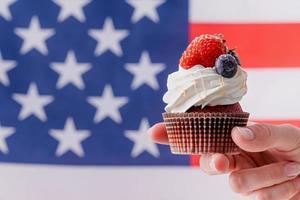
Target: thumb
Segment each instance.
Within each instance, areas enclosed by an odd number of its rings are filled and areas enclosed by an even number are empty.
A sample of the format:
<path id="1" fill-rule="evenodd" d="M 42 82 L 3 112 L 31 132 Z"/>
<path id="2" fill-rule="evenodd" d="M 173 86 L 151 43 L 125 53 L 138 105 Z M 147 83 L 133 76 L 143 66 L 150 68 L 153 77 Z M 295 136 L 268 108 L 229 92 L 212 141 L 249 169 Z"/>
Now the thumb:
<path id="1" fill-rule="evenodd" d="M 235 127 L 232 131 L 232 138 L 237 145 L 242 149 L 249 152 L 261 152 L 273 148 L 275 148 L 280 151 L 290 151 L 299 147 L 300 147 L 300 129 L 294 126 L 290 125 L 277 125 L 279 126 L 264 124 L 256 124 L 245 127 Z"/>

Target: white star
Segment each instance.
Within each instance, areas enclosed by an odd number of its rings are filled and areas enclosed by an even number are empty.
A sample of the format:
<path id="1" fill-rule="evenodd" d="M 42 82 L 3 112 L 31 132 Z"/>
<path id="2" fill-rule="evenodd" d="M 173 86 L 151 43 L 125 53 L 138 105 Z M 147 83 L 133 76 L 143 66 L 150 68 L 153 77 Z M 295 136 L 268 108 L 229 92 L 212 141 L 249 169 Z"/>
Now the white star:
<path id="1" fill-rule="evenodd" d="M 7 73 L 7 72 L 16 67 L 17 63 L 14 61 L 10 60 L 6 60 L 2 59 L 1 52 L 0 54 L 0 81 L 3 85 L 8 86 L 10 83 Z"/>
<path id="2" fill-rule="evenodd" d="M 50 130 L 49 133 L 54 139 L 58 140 L 59 144 L 56 150 L 56 156 L 61 156 L 69 151 L 73 152 L 75 154 L 80 157 L 83 157 L 84 155 L 85 154 L 81 144 L 84 140 L 90 136 L 90 131 L 86 130 L 80 130 L 76 129 L 75 124 L 72 118 L 68 118 L 66 121 L 63 131 L 61 128 L 60 130 L 54 129 Z"/>
<path id="3" fill-rule="evenodd" d="M 13 19 L 12 18 L 11 14 L 9 10 L 9 7 L 17 1 L 15 0 L 0 0 L 0 17 L 1 15 L 4 19 L 9 20 Z"/>
<path id="4" fill-rule="evenodd" d="M 46 40 L 48 39 L 55 34 L 55 33 L 54 29 L 46 29 L 41 28 L 39 20 L 36 16 L 32 18 L 30 24 L 28 28 L 16 28 L 15 30 L 15 34 L 16 34 L 21 38 L 23 39 L 23 43 L 21 49 L 21 54 L 25 54 L 30 51 L 30 50 L 35 49 L 44 55 L 47 55 L 48 51 L 47 47 L 46 46 Z"/>
<path id="5" fill-rule="evenodd" d="M 160 154 L 158 149 L 156 145 L 151 139 L 147 131 L 149 128 L 150 127 L 149 124 L 148 120 L 144 118 L 142 120 L 138 131 L 129 130 L 125 131 L 125 136 L 129 139 L 135 143 L 131 152 L 131 156 L 133 157 L 137 157 L 138 156 L 145 151 L 146 151 L 155 157 L 159 157 Z"/>
<path id="6" fill-rule="evenodd" d="M 143 52 L 141 56 L 140 60 L 138 64 L 133 63 L 129 63 L 125 64 L 125 69 L 135 76 L 131 85 L 131 89 L 136 89 L 145 84 L 149 85 L 151 88 L 156 90 L 159 89 L 159 85 L 156 78 L 156 75 L 165 69 L 165 65 L 162 63 L 151 63 L 151 60 L 149 55 L 148 52 Z"/>
<path id="7" fill-rule="evenodd" d="M 112 88 L 110 85 L 106 85 L 104 88 L 103 92 L 101 97 L 88 97 L 87 101 L 93 106 L 97 109 L 96 113 L 94 117 L 94 122 L 96 123 L 100 122 L 106 118 L 107 117 L 111 118 L 111 119 L 117 123 L 121 123 L 123 121 L 122 120 L 119 109 L 123 106 L 129 101 L 127 97 L 118 97 L 114 96 Z"/>
<path id="8" fill-rule="evenodd" d="M 8 154 L 9 152 L 9 150 L 7 146 L 6 139 L 11 136 L 11 135 L 15 133 L 15 128 L 11 127 L 6 127 L 0 126 L 0 151 L 5 154 Z"/>
<path id="9" fill-rule="evenodd" d="M 59 74 L 59 78 L 56 85 L 58 89 L 60 89 L 69 84 L 69 83 L 74 85 L 75 86 L 79 89 L 84 89 L 85 87 L 82 77 L 83 74 L 90 70 L 91 66 L 89 63 L 78 63 L 74 52 L 73 51 L 69 51 L 67 55 L 64 63 L 52 63 L 51 66 L 52 69 Z"/>
<path id="10" fill-rule="evenodd" d="M 67 0 L 53 0 L 54 4 L 55 3 L 62 8 L 61 9 L 58 17 L 58 21 L 61 22 L 72 16 L 78 20 L 78 21 L 83 22 L 86 20 L 83 10 L 83 6 L 84 7 L 92 1 L 90 0 L 71 0 L 73 1 Z"/>
<path id="11" fill-rule="evenodd" d="M 120 29 L 115 29 L 114 26 L 113 22 L 111 18 L 107 18 L 104 23 L 103 27 L 104 28 L 100 30 L 94 29 L 88 31 L 88 34 L 97 41 L 97 46 L 95 50 L 95 54 L 98 56 L 109 50 L 113 53 L 118 56 L 122 56 L 123 53 L 122 50 L 120 43 L 123 39 L 129 35 L 129 34 L 128 30 Z"/>
<path id="12" fill-rule="evenodd" d="M 19 94 L 17 93 L 12 96 L 15 101 L 19 103 L 22 107 L 18 117 L 19 120 L 22 120 L 32 115 L 34 115 L 42 121 L 46 121 L 47 117 L 44 110 L 44 107 L 51 103 L 53 101 L 53 97 L 48 95 L 40 95 L 38 91 L 37 85 L 33 83 L 31 83 L 27 92 L 27 94 Z"/>
<path id="13" fill-rule="evenodd" d="M 165 0 L 127 0 L 127 3 L 134 7 L 134 12 L 131 19 L 132 22 L 135 23 L 142 19 L 143 17 L 147 17 L 148 18 L 154 22 L 159 22 L 159 16 L 157 12 L 157 8 L 164 3 L 165 3 Z"/>

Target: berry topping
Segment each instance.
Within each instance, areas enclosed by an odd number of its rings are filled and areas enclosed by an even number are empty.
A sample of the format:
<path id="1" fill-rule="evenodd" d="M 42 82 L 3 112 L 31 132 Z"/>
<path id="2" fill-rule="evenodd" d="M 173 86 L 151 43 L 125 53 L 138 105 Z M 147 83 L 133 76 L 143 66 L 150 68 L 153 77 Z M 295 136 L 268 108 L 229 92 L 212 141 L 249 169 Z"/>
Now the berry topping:
<path id="1" fill-rule="evenodd" d="M 239 66 L 240 64 L 241 66 L 239 56 L 238 55 L 234 49 L 232 49 L 227 52 L 227 53 L 233 56 L 233 58 L 234 56 L 237 62 Z"/>
<path id="2" fill-rule="evenodd" d="M 238 66 L 238 64 L 234 56 L 233 56 L 229 54 L 222 54 L 224 55 L 220 55 L 217 59 L 215 65 L 216 72 L 220 75 L 221 75 L 226 78 L 231 78 L 236 74 Z"/>
<path id="3" fill-rule="evenodd" d="M 222 35 L 221 34 L 217 34 L 213 35 L 206 34 L 195 38 L 189 45 L 185 51 L 183 53 L 179 63 L 182 68 L 187 69 L 199 64 L 205 67 L 213 67 L 217 58 L 221 55 L 226 53 L 227 49 L 227 47 L 224 40 Z"/>

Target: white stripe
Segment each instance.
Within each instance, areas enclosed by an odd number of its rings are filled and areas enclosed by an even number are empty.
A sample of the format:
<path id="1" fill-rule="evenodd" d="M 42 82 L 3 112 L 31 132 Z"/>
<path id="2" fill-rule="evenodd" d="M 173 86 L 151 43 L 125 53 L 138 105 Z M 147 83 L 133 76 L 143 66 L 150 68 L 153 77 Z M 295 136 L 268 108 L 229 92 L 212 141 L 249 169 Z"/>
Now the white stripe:
<path id="1" fill-rule="evenodd" d="M 241 103 L 245 111 L 247 111 L 251 113 L 252 118 L 257 119 L 265 119 L 269 120 L 276 119 L 300 119 L 300 68 L 262 68 L 258 69 L 247 69 L 248 75 L 248 92 L 243 99 Z"/>
<path id="2" fill-rule="evenodd" d="M 189 0 L 189 17 L 191 22 L 198 23 L 225 23 L 230 22 L 253 23 L 257 23 L 290 22 L 300 22 L 300 0 Z"/>
<path id="3" fill-rule="evenodd" d="M 233 194 L 231 193 L 225 176 L 219 176 L 211 177 L 200 172 L 200 169 L 193 169 L 186 167 L 119 167 L 111 168 L 107 167 L 103 168 L 99 167 L 80 167 L 60 166 L 62 167 L 46 166 L 16 165 L 0 164 L 0 176 L 2 181 L 0 181 L 0 199 L 7 200 L 77 200 L 81 200 L 85 199 L 90 200 L 122 200 L 120 199 L 129 200 L 153 200 L 155 199 L 160 200 L 207 199 L 211 200 L 218 199 L 233 199 Z"/>

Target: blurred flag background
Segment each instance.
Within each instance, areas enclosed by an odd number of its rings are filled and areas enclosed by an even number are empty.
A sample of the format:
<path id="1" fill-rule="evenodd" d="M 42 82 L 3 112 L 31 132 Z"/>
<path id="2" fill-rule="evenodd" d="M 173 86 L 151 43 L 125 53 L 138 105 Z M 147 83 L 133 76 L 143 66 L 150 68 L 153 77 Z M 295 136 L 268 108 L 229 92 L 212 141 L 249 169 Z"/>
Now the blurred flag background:
<path id="1" fill-rule="evenodd" d="M 243 67 L 248 71 L 248 93 L 242 101 L 244 110 L 250 112 L 253 120 L 271 123 L 292 123 L 300 126 L 300 106 L 299 102 L 300 90 L 300 23 L 300 0 L 226 0 L 188 0 L 110 0 L 0 0 L 0 183 L 0 198 L 10 200 L 87 199 L 91 200 L 102 199 L 116 200 L 123 199 L 137 200 L 168 199 L 234 199 L 227 184 L 226 176 L 208 177 L 192 166 L 198 166 L 198 157 L 180 156 L 172 155 L 167 147 L 153 143 L 148 136 L 146 130 L 153 124 L 162 120 L 161 114 L 165 109 L 161 98 L 166 90 L 167 75 L 177 69 L 178 59 L 190 40 L 201 33 L 223 33 L 231 48 L 237 47 Z"/>

